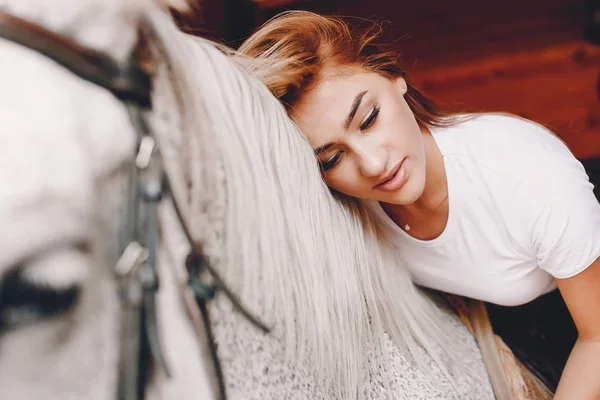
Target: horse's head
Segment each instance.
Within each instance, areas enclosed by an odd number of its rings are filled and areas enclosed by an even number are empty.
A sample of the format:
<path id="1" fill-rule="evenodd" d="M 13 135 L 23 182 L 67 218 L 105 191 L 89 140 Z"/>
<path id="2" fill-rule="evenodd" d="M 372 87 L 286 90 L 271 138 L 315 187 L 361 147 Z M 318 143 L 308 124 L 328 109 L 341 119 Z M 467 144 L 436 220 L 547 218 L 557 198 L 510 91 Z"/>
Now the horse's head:
<path id="1" fill-rule="evenodd" d="M 0 22 L 0 30 L 13 40 L 0 39 L 0 178 L 3 188 L 0 192 L 0 384 L 1 398 L 111 399 L 115 397 L 119 371 L 119 342 L 123 335 L 118 287 L 114 268 L 131 235 L 131 188 L 136 182 L 132 175 L 140 127 L 131 122 L 139 113 L 141 98 L 130 100 L 129 110 L 109 89 L 89 81 L 111 75 L 99 66 L 104 59 L 86 59 L 87 50 L 95 51 L 119 69 L 129 66 L 144 12 L 150 6 L 147 1 L 97 0 L 56 0 L 52 1 L 0 0 L 0 11 L 21 19 L 20 23 L 6 17 Z M 165 129 L 176 129 L 176 112 L 160 120 Z M 50 38 L 53 33 L 67 39 L 65 43 Z M 29 45 L 18 44 L 24 39 Z"/>

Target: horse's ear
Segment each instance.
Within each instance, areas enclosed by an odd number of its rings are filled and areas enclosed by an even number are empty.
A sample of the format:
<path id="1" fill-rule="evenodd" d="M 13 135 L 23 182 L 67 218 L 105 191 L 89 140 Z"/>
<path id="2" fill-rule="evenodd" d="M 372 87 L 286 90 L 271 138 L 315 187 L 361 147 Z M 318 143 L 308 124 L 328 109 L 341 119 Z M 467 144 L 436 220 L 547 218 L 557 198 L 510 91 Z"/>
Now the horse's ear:
<path id="1" fill-rule="evenodd" d="M 179 11 L 180 12 L 187 12 L 191 10 L 192 6 L 192 4 L 191 4 L 193 0 L 158 0 L 158 1 L 162 6 Z"/>

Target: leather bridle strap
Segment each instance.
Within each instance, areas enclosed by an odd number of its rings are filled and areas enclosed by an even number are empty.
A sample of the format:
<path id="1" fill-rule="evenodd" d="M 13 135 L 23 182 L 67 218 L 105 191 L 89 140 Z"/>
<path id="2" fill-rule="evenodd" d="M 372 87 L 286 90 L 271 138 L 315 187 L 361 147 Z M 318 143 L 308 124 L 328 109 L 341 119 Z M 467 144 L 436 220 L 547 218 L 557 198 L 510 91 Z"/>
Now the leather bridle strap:
<path id="1" fill-rule="evenodd" d="M 147 109 L 150 105 L 150 77 L 134 63 L 124 66 L 120 66 L 111 59 L 100 53 L 85 47 L 65 37 L 23 19 L 15 17 L 0 11 L 0 37 L 4 38 L 33 50 L 53 60 L 84 80 L 88 81 L 105 88 L 114 94 L 120 100 L 133 103 Z"/>

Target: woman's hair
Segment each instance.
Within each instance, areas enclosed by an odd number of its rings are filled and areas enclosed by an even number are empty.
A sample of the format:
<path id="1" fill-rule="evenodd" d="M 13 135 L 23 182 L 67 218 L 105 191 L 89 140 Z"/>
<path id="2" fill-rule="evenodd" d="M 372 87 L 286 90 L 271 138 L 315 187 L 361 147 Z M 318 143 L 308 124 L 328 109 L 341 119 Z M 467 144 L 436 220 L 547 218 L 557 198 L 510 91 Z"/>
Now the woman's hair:
<path id="1" fill-rule="evenodd" d="M 399 52 L 389 47 L 382 39 L 383 30 L 380 24 L 370 21 L 360 20 L 368 24 L 367 28 L 357 29 L 339 17 L 328 17 L 305 11 L 287 11 L 276 16 L 264 24 L 240 46 L 239 51 L 255 60 L 254 72 L 278 99 L 282 102 L 289 113 L 296 103 L 322 79 L 325 73 L 347 73 L 357 69 L 371 71 L 392 80 L 400 77 L 405 79 L 407 86 L 406 100 L 420 126 L 447 126 L 452 124 L 451 113 L 441 109 L 428 97 L 423 94 L 407 79 L 406 72 L 401 68 Z"/>

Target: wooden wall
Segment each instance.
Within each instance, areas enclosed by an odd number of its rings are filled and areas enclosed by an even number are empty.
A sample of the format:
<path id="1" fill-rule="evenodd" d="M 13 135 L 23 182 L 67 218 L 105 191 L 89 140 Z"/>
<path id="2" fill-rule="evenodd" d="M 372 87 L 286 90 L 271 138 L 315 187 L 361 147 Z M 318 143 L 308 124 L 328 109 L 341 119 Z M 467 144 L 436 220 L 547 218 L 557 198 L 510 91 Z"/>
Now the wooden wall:
<path id="1" fill-rule="evenodd" d="M 470 111 L 507 111 L 534 119 L 550 127 L 566 141 L 578 157 L 600 157 L 600 47 L 583 39 L 584 0 L 511 0 L 495 1 L 465 0 L 313 0 L 295 2 L 287 8 L 307 9 L 323 13 L 356 16 L 384 21 L 390 38 L 402 53 L 404 66 L 415 83 L 428 94 L 443 103 Z M 265 10 L 256 9 L 248 0 L 214 0 L 220 18 L 209 18 L 220 30 L 216 36 L 234 46 L 256 26 L 284 8 L 282 7 Z M 213 0 L 202 0 L 206 6 Z"/>

